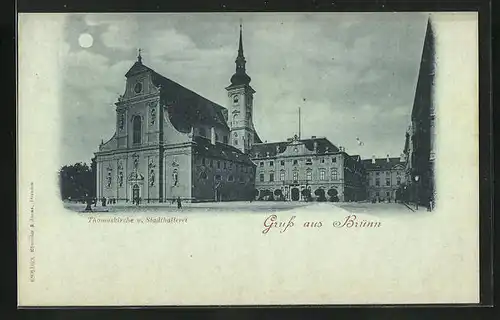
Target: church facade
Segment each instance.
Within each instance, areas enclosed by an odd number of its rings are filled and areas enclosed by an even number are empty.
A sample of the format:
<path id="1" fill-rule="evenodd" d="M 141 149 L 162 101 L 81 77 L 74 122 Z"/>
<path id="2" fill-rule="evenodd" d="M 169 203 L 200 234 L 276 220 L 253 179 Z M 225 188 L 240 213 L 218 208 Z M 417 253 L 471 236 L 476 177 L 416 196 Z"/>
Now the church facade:
<path id="1" fill-rule="evenodd" d="M 261 142 L 254 129 L 252 119 L 254 90 L 249 86 L 250 78 L 246 75 L 241 30 L 240 26 L 240 40 L 235 73 L 231 79 L 231 84 L 226 88 L 230 107 L 229 110 L 205 98 L 156 72 L 142 63 L 142 59 L 139 52 L 138 59 L 126 74 L 125 93 L 121 95 L 116 103 L 116 129 L 114 134 L 107 142 L 102 142 L 95 154 L 97 165 L 97 198 L 116 199 L 117 202 L 164 202 L 179 198 L 185 201 L 247 200 L 252 197 L 255 189 L 255 166 L 246 152 L 251 149 L 253 142 Z"/>

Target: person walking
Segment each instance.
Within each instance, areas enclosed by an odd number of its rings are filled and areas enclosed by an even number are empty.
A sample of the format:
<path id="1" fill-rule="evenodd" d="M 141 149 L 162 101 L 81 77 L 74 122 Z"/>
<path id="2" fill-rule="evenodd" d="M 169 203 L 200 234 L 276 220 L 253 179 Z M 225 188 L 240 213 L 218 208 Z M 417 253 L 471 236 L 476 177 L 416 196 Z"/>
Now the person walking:
<path id="1" fill-rule="evenodd" d="M 181 200 L 179 196 L 177 199 L 177 208 L 180 209 L 182 208 Z"/>

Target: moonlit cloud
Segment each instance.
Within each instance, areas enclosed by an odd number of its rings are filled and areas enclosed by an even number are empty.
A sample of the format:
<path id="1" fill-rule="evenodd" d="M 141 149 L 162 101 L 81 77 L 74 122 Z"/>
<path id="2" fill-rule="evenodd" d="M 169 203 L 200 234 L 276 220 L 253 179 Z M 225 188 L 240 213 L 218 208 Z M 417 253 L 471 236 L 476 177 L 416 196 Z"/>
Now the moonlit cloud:
<path id="1" fill-rule="evenodd" d="M 89 161 L 101 140 L 108 140 L 114 132 L 116 98 L 124 92 L 125 80 L 124 75 L 135 61 L 138 48 L 142 48 L 143 62 L 165 76 L 224 106 L 228 105 L 225 88 L 234 72 L 238 41 L 239 18 L 243 18 L 244 46 L 248 73 L 252 78 L 251 86 L 257 91 L 254 102 L 254 123 L 262 139 L 269 141 L 283 140 L 298 132 L 298 108 L 301 107 L 303 136 L 325 136 L 335 144 L 345 147 L 348 153 L 370 158 L 372 154 L 383 158 L 387 153 L 397 157 L 401 153 L 413 100 L 427 16 L 417 13 L 255 14 L 240 14 L 72 14 L 67 18 L 66 39 L 61 46 L 64 80 L 62 84 L 63 126 L 64 133 L 62 163 Z M 94 40 L 92 47 L 82 48 L 78 43 L 78 37 L 83 33 L 89 33 Z M 357 142 L 356 137 L 363 141 L 362 146 Z"/>

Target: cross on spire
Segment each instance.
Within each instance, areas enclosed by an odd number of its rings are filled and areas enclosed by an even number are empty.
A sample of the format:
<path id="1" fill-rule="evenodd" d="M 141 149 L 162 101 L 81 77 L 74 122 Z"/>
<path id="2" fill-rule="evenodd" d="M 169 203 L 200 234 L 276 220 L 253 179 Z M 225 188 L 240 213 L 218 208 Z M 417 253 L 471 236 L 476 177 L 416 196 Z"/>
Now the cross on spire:
<path id="1" fill-rule="evenodd" d="M 140 47 L 138 50 L 138 56 L 137 58 L 139 63 L 142 63 L 142 58 L 141 53 L 142 49 Z"/>

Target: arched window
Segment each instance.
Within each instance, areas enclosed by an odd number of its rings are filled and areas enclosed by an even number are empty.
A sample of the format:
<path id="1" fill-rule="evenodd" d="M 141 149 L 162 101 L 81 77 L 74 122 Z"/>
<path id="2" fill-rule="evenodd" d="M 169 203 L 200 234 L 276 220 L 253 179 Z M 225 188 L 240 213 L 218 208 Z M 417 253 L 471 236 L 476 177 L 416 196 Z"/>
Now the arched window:
<path id="1" fill-rule="evenodd" d="M 306 180 L 310 180 L 308 181 L 312 180 L 312 170 L 308 169 L 307 171 L 306 169 Z"/>
<path id="2" fill-rule="evenodd" d="M 141 120 L 140 116 L 135 116 L 133 119 L 133 144 L 137 144 L 141 143 Z"/>

